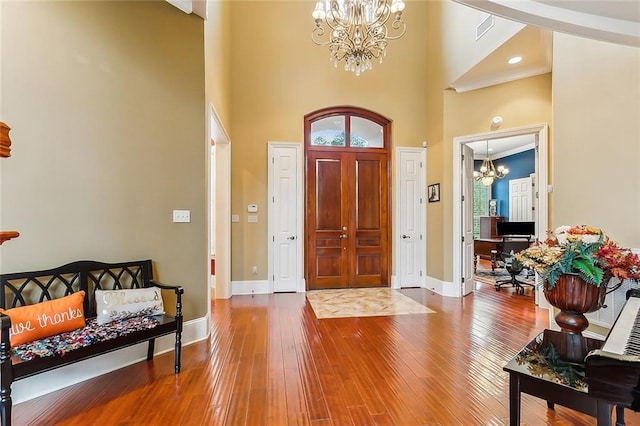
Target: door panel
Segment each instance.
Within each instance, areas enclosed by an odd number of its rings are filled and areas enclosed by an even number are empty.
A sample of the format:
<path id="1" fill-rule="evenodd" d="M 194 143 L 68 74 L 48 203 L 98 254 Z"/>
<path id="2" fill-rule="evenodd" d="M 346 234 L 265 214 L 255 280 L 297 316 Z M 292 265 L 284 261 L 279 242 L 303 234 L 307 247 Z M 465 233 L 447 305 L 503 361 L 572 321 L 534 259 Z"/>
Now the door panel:
<path id="1" fill-rule="evenodd" d="M 308 274 L 314 284 L 314 288 L 339 288 L 346 287 L 348 282 L 348 255 L 344 246 L 343 227 L 347 225 L 346 203 L 347 199 L 344 195 L 344 189 L 347 169 L 340 153 L 308 153 L 308 200 L 310 233 L 308 241 L 309 251 Z"/>
<path id="2" fill-rule="evenodd" d="M 308 235 L 307 277 L 309 289 L 382 286 L 388 285 L 389 264 L 388 243 L 389 218 L 388 213 L 388 197 L 387 154 L 328 151 L 313 151 L 307 153 L 307 213 Z"/>
<path id="3" fill-rule="evenodd" d="M 513 179 L 509 180 L 509 221 L 533 221 L 533 216 L 532 177 L 525 177 L 527 178 Z"/>
<path id="4" fill-rule="evenodd" d="M 397 260 L 399 281 L 399 287 L 421 287 L 423 283 L 422 272 L 425 267 L 424 244 L 422 237 L 423 222 L 424 171 L 422 164 L 423 149 L 417 150 L 409 148 L 404 148 L 399 151 L 399 185 L 398 189 L 399 205 L 399 236 L 395 240 L 400 246 L 400 255 Z"/>
<path id="5" fill-rule="evenodd" d="M 353 157 L 353 165 L 355 172 L 355 189 L 356 211 L 351 214 L 355 221 L 352 226 L 355 230 L 356 244 L 351 248 L 355 254 L 352 258 L 352 276 L 350 280 L 351 286 L 356 287 L 389 285 L 382 278 L 387 276 L 388 272 L 386 267 L 387 247 L 386 226 L 382 225 L 388 221 L 387 190 L 387 154 L 355 153 Z"/>
<path id="6" fill-rule="evenodd" d="M 298 290 L 298 284 L 301 261 L 301 246 L 299 240 L 302 236 L 298 234 L 298 223 L 299 219 L 297 211 L 299 192 L 299 149 L 294 146 L 284 146 L 270 145 L 271 155 L 272 160 L 269 165 L 270 171 L 271 204 L 269 213 L 272 217 L 272 248 L 273 254 L 272 275 L 274 292 L 289 292 Z"/>
<path id="7" fill-rule="evenodd" d="M 462 277 L 464 281 L 461 286 L 461 294 L 464 295 L 471 293 L 474 287 L 474 260 L 473 215 L 473 150 L 466 145 L 463 145 L 463 159 L 462 171 L 463 175 L 462 180 L 462 191 L 463 197 L 462 208 L 463 212 L 462 219 L 463 220 L 462 227 L 464 240 L 463 244 L 462 263 L 463 270 Z"/>

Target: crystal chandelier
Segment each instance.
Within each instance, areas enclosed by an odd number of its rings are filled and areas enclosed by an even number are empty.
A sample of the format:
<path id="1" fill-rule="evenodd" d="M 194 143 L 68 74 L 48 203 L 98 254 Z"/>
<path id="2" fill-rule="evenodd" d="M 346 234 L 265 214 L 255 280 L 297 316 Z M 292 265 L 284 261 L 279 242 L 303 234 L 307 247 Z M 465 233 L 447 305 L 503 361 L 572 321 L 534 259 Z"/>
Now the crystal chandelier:
<path id="1" fill-rule="evenodd" d="M 316 45 L 329 46 L 330 54 L 330 59 L 337 68 L 339 61 L 345 61 L 344 69 L 358 74 L 372 68 L 372 59 L 378 58 L 381 64 L 386 52 L 386 48 L 389 40 L 396 40 L 403 36 L 406 31 L 406 25 L 402 18 L 402 13 L 405 7 L 403 0 L 392 0 L 391 6 L 387 0 L 323 0 L 317 2 L 312 15 L 315 20 L 316 26 L 312 33 L 312 40 Z M 386 25 L 392 14 L 396 15 L 389 30 Z M 325 38 L 325 30 L 323 22 L 328 26 L 328 38 Z"/>
<path id="2" fill-rule="evenodd" d="M 488 186 L 492 185 L 495 179 L 500 179 L 504 177 L 509 173 L 509 169 L 501 165 L 496 168 L 493 163 L 489 156 L 488 140 L 486 141 L 487 149 L 486 156 L 483 161 L 479 171 L 474 171 L 473 176 L 476 181 L 480 181 L 483 185 Z"/>

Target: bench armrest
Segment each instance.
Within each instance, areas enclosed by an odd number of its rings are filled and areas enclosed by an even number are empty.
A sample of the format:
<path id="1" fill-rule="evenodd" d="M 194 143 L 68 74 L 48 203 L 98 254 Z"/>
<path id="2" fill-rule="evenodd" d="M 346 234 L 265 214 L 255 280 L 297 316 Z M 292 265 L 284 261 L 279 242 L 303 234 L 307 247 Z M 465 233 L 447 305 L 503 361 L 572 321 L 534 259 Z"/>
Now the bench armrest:
<path id="1" fill-rule="evenodd" d="M 184 289 L 180 286 L 175 286 L 158 283 L 158 282 L 151 280 L 148 285 L 157 287 L 163 290 L 170 290 L 174 292 L 176 296 L 176 303 L 175 310 L 176 308 L 175 315 L 176 319 L 180 319 L 179 324 L 180 332 L 182 326 L 181 322 L 182 316 L 182 296 L 184 293 Z"/>
<path id="2" fill-rule="evenodd" d="M 149 285 L 153 286 L 158 287 L 165 290 L 172 290 L 174 291 L 176 295 L 180 295 L 184 293 L 183 287 L 179 286 L 175 286 L 163 284 L 152 280 L 149 280 Z"/>

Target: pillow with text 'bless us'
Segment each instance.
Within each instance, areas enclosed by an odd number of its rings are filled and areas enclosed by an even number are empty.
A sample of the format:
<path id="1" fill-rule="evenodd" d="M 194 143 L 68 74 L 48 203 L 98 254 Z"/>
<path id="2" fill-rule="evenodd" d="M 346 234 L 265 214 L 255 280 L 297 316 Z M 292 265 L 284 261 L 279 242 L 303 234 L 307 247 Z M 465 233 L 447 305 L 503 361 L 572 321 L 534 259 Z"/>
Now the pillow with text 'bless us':
<path id="1" fill-rule="evenodd" d="M 61 298 L 5 310 L 0 308 L 0 312 L 10 317 L 11 321 L 10 336 L 10 343 L 12 347 L 43 338 L 84 327 L 85 323 L 83 304 L 85 291 L 79 291 L 70 295 Z"/>
<path id="2" fill-rule="evenodd" d="M 154 287 L 149 288 L 106 290 L 95 290 L 95 297 L 97 308 L 97 320 L 98 324 L 105 324 L 115 320 L 128 318 L 138 316 L 148 316 L 164 314 L 164 307 L 160 288 Z"/>

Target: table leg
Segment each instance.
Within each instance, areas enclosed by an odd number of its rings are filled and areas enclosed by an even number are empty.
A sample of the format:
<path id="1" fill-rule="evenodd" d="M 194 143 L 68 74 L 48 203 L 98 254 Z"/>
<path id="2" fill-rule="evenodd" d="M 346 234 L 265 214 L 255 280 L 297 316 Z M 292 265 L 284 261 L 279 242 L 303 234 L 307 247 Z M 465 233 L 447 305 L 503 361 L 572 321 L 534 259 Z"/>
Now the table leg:
<path id="1" fill-rule="evenodd" d="M 521 403 L 520 382 L 519 376 L 516 374 L 510 374 L 509 381 L 509 404 L 510 422 L 510 426 L 520 426 L 520 407 Z"/>
<path id="2" fill-rule="evenodd" d="M 620 405 L 616 405 L 616 421 L 615 425 L 618 426 L 625 426 L 624 413 L 624 407 Z"/>
<path id="3" fill-rule="evenodd" d="M 476 273 L 477 269 L 477 265 L 479 257 L 479 255 L 475 255 L 474 258 L 474 273 Z"/>
<path id="4" fill-rule="evenodd" d="M 612 408 L 611 404 L 605 402 L 598 399 L 597 404 L 597 426 L 611 426 L 611 420 Z"/>

